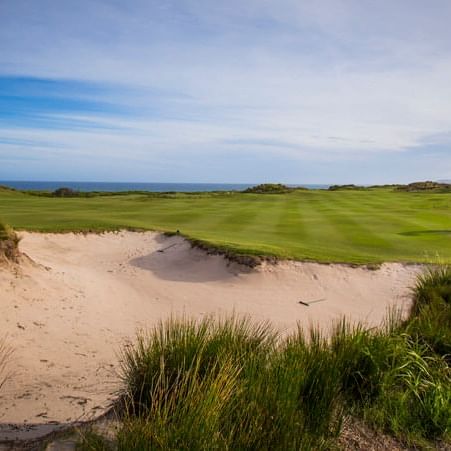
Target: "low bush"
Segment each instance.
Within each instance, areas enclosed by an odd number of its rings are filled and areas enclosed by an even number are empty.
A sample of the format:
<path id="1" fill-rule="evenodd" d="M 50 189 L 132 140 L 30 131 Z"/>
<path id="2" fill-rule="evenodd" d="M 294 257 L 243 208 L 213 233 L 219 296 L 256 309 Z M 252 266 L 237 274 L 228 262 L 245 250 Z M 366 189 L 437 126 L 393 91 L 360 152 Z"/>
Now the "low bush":
<path id="1" fill-rule="evenodd" d="M 366 187 L 353 184 L 346 184 L 344 185 L 332 185 L 327 189 L 330 191 L 349 190 L 364 190 L 369 189 Z"/>
<path id="2" fill-rule="evenodd" d="M 57 197 L 78 197 L 80 196 L 80 192 L 76 190 L 74 190 L 70 188 L 65 187 L 61 187 L 52 192 L 52 196 Z"/>
<path id="3" fill-rule="evenodd" d="M 264 183 L 266 184 L 261 184 L 248 188 L 243 191 L 245 193 L 270 194 L 280 194 L 290 192 L 294 189 L 282 184 L 274 184 Z"/>
<path id="4" fill-rule="evenodd" d="M 445 193 L 451 191 L 451 184 L 447 183 L 443 183 L 430 181 L 425 181 L 423 182 L 415 182 L 405 185 L 400 185 L 395 189 L 399 191 L 414 192 L 434 192 Z"/>

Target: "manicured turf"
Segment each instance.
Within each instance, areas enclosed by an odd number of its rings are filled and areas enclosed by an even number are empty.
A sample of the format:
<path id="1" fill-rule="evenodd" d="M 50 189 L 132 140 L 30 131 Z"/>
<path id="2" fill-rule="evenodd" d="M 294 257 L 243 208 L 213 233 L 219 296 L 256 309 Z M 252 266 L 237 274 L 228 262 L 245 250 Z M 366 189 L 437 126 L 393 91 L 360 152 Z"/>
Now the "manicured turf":
<path id="1" fill-rule="evenodd" d="M 117 229 L 126 227 L 170 231 L 179 230 L 184 235 L 247 253 L 273 255 L 304 260 L 363 263 L 390 261 L 437 261 L 437 256 L 444 262 L 451 262 L 451 194 L 406 193 L 379 188 L 365 191 L 297 191 L 289 194 L 265 195 L 235 193 L 162 196 L 130 195 L 83 198 L 57 198 L 32 196 L 23 193 L 0 190 L 0 218 L 18 229 L 53 231 Z"/>

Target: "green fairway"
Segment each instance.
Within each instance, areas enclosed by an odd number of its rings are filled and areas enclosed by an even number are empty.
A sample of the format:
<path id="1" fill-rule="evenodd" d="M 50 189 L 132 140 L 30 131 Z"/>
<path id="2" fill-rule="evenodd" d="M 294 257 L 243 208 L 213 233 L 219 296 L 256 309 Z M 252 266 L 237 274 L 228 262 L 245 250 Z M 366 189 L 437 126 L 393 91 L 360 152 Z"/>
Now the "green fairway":
<path id="1" fill-rule="evenodd" d="M 18 229 L 46 231 L 97 230 L 129 228 L 169 231 L 179 230 L 184 235 L 244 253 L 276 255 L 280 257 L 327 262 L 369 263 L 387 261 L 436 261 L 438 256 L 443 262 L 451 262 L 451 193 L 411 193 L 379 188 L 370 190 L 318 191 L 295 191 L 291 193 L 269 195 L 236 193 L 211 194 L 144 195 L 138 194 L 66 198 L 40 197 L 18 192 L 0 190 L 0 218 Z"/>

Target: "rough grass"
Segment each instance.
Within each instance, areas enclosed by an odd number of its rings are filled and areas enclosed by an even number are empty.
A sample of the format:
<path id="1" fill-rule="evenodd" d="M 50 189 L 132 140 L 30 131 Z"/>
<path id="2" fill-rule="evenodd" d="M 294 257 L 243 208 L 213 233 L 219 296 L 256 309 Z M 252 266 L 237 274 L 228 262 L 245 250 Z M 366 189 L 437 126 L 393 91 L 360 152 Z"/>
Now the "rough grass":
<path id="1" fill-rule="evenodd" d="M 127 418 L 118 436 L 119 449 L 200 449 L 313 449 L 327 449 L 330 438 L 335 437 L 339 431 L 341 409 L 337 402 L 336 363 L 333 359 L 303 359 L 306 350 L 304 341 L 294 341 L 286 351 L 277 352 L 277 335 L 267 324 L 253 324 L 249 321 L 233 318 L 217 322 L 209 318 L 198 322 L 183 320 L 170 320 L 159 325 L 148 334 L 139 334 L 136 347 L 124 349 L 123 372 Z M 318 353 L 325 344 L 320 340 Z M 321 417 L 314 414 L 321 411 Z"/>
<path id="2" fill-rule="evenodd" d="M 254 255 L 267 255 L 293 259 L 367 264 L 390 261 L 429 262 L 439 254 L 445 262 L 451 263 L 451 194 L 398 192 L 390 188 L 369 188 L 364 190 L 314 191 L 296 190 L 290 193 L 269 195 L 236 193 L 162 194 L 157 193 L 64 198 L 34 196 L 19 192 L 0 190 L 0 216 L 17 229 L 57 232 L 62 231 L 96 231 L 129 228 L 174 232 L 179 229 L 182 235 L 219 247 L 227 252 Z"/>
<path id="3" fill-rule="evenodd" d="M 5 257 L 9 260 L 16 260 L 18 253 L 18 246 L 20 239 L 14 231 L 10 226 L 0 221 L 0 258 Z"/>
<path id="4" fill-rule="evenodd" d="M 139 332 L 136 344 L 125 347 L 122 356 L 124 419 L 115 441 L 119 450 L 291 450 L 332 449 L 337 446 L 343 418 L 351 416 L 362 419 L 365 424 L 396 437 L 406 444 L 426 448 L 440 441 L 449 442 L 451 435 L 451 377 L 446 349 L 450 345 L 448 336 L 439 335 L 441 345 L 437 347 L 433 324 L 441 324 L 449 314 L 450 268 L 433 269 L 419 279 L 414 291 L 415 300 L 409 320 L 403 321 L 392 315 L 383 328 L 367 330 L 358 325 L 351 326 L 344 321 L 338 323 L 327 338 L 317 329 L 301 330 L 286 337 L 279 336 L 269 324 L 255 324 L 247 319 L 231 318 L 223 320 L 208 318 L 202 320 L 172 319 L 161 323 L 148 332 Z M 418 321 L 430 321 L 431 327 L 424 335 Z M 433 313 L 425 307 L 435 305 Z"/>
<path id="5" fill-rule="evenodd" d="M 413 302 L 411 318 L 407 327 L 408 333 L 418 341 L 446 359 L 449 365 L 451 362 L 451 266 L 440 266 L 433 267 L 423 275 L 419 277 L 413 291 Z"/>

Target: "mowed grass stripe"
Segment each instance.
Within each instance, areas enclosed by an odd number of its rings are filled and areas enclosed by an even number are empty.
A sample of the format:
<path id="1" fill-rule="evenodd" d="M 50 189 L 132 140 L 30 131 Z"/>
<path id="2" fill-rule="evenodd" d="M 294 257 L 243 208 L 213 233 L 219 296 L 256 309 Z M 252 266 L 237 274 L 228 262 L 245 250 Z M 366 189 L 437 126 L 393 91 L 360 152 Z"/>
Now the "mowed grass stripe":
<path id="1" fill-rule="evenodd" d="M 280 199 L 281 207 L 275 228 L 275 232 L 282 235 L 293 235 L 300 239 L 305 235 L 305 226 L 303 218 L 304 217 L 303 204 L 302 200 L 296 196 L 288 196 L 284 199 Z"/>
<path id="2" fill-rule="evenodd" d="M 274 197 L 266 200 L 261 198 L 261 196 L 247 195 L 244 204 L 237 208 L 230 208 L 223 210 L 220 221 L 217 222 L 215 227 L 211 228 L 207 231 L 199 231 L 197 235 L 201 238 L 214 240 L 220 244 L 225 244 L 229 246 L 235 247 L 243 251 L 259 251 L 274 254 L 282 254 L 284 249 L 277 240 L 275 230 L 280 212 L 283 207 L 283 202 Z M 224 210 L 228 214 L 224 217 Z"/>
<path id="3" fill-rule="evenodd" d="M 419 199 L 414 199 L 413 205 L 417 204 L 415 209 L 411 204 L 406 208 L 392 208 L 387 198 L 384 203 L 390 207 L 379 210 L 373 210 L 367 220 L 361 217 L 361 207 L 364 203 L 351 202 L 350 196 L 343 196 L 330 203 L 336 207 L 341 206 L 340 211 L 353 212 L 354 220 L 358 220 L 373 232 L 378 230 L 382 239 L 392 248 L 397 249 L 402 260 L 409 260 L 415 256 L 421 254 L 423 259 L 429 259 L 436 255 L 443 255 L 442 243 L 443 239 L 437 231 L 450 229 L 450 222 L 449 215 L 432 213 L 424 208 L 429 198 Z M 413 241 L 406 230 L 418 231 L 422 238 Z M 404 202 L 409 199 L 399 197 Z M 421 204 L 417 201 L 422 200 Z M 416 213 L 414 217 L 412 212 Z"/>
<path id="4" fill-rule="evenodd" d="M 344 235 L 333 224 L 324 217 L 324 209 L 321 198 L 321 193 L 313 192 L 306 192 L 299 196 L 299 208 L 302 212 L 304 225 L 302 235 L 298 236 L 291 236 L 292 240 L 295 240 L 294 248 L 303 259 L 318 259 L 318 254 L 326 254 L 332 256 L 332 260 L 341 261 L 340 257 L 341 253 L 339 248 L 344 241 Z"/>
<path id="5" fill-rule="evenodd" d="M 323 199 L 320 204 L 323 205 L 323 217 L 336 228 L 340 233 L 344 242 L 343 244 L 347 246 L 351 243 L 355 254 L 360 256 L 364 256 L 372 252 L 376 249 L 380 252 L 384 252 L 390 250 L 391 246 L 389 242 L 383 239 L 380 233 L 374 232 L 366 225 L 367 220 L 367 216 L 362 214 L 361 212 L 352 214 L 340 202 L 337 198 L 332 202 L 328 202 Z"/>
<path id="6" fill-rule="evenodd" d="M 424 218 L 417 212 L 422 211 L 411 207 L 411 205 L 404 208 L 398 204 L 396 208 L 392 208 L 388 199 L 384 199 L 383 203 L 356 202 L 356 199 L 351 199 L 350 196 L 344 196 L 335 200 L 333 204 L 338 204 L 345 210 L 352 214 L 358 219 L 365 223 L 366 227 L 373 231 L 386 229 L 392 229 L 391 231 L 393 235 L 391 238 L 396 237 L 405 230 L 420 229 L 429 229 L 435 222 L 433 215 L 429 214 Z M 447 220 L 443 215 L 439 215 L 440 223 Z M 389 239 L 389 230 L 383 234 Z"/>
<path id="7" fill-rule="evenodd" d="M 179 230 L 186 235 L 246 252 L 274 254 L 284 257 L 332 262 L 426 261 L 438 253 L 444 261 L 451 262 L 451 194 L 417 194 L 393 192 L 385 188 L 369 191 L 349 191 L 339 192 L 317 191 L 300 191 L 284 195 L 222 194 L 179 195 L 162 197 L 142 195 L 110 196 L 90 198 L 69 198 L 65 199 L 33 196 L 0 190 L 0 218 L 20 229 L 51 231 L 115 229 L 129 227 L 169 231 Z"/>

